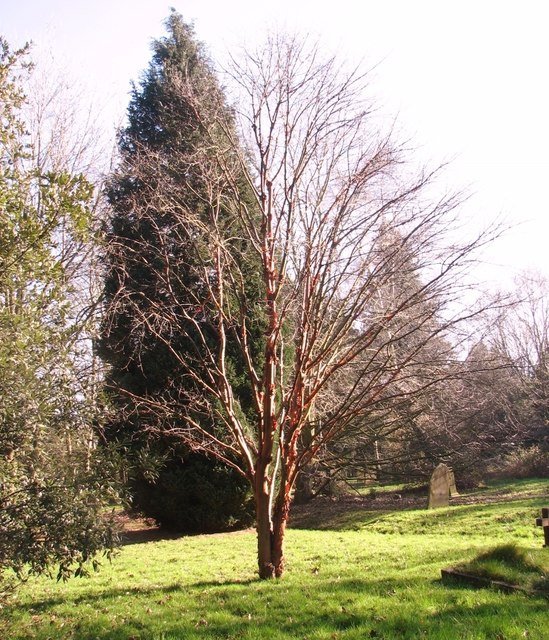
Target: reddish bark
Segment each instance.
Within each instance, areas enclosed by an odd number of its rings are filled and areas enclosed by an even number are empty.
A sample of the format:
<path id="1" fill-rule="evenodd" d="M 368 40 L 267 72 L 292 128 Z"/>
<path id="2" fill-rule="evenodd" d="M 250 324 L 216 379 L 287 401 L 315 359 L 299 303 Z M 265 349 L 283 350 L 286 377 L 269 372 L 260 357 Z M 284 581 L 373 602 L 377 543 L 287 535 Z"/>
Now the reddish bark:
<path id="1" fill-rule="evenodd" d="M 273 563 L 272 544 L 273 535 L 270 510 L 268 485 L 264 479 L 256 493 L 256 522 L 258 553 L 258 568 L 260 578 L 267 579 L 275 577 L 275 568 Z"/>
<path id="2" fill-rule="evenodd" d="M 284 543 L 286 528 L 289 515 L 291 498 L 286 489 L 281 490 L 274 506 L 272 516 L 269 509 L 269 496 L 264 487 L 256 497 L 256 506 L 257 522 L 256 526 L 258 547 L 258 568 L 260 578 L 265 579 L 279 578 L 283 575 L 285 568 Z"/>

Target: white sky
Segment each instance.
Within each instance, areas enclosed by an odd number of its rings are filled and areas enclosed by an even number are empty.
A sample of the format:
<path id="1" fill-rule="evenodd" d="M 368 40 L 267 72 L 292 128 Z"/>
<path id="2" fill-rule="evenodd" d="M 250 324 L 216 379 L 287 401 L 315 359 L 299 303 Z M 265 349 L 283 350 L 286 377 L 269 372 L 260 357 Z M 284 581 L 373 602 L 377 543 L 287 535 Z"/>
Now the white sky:
<path id="1" fill-rule="evenodd" d="M 549 276 L 549 208 L 547 190 L 549 179 L 549 2 L 545 0 L 341 0 L 329 2 L 320 0 L 161 0 L 0 0 L 0 31 L 14 47 L 32 38 L 38 53 L 48 51 L 96 93 L 98 103 L 104 105 L 109 125 L 119 121 L 127 104 L 130 79 L 137 80 L 150 58 L 150 40 L 165 33 L 162 24 L 172 5 L 189 21 L 194 21 L 197 35 L 207 46 L 215 59 L 221 59 L 229 46 L 259 40 L 267 28 L 281 27 L 320 38 L 328 52 L 338 52 L 349 59 L 376 65 L 373 92 L 389 119 L 395 115 L 404 136 L 411 137 L 420 159 L 437 164 L 452 158 L 447 178 L 455 189 L 467 188 L 473 195 L 464 207 L 464 215 L 487 222 L 501 214 L 517 226 L 486 253 L 486 276 L 508 284 L 517 271 L 533 266 Z"/>

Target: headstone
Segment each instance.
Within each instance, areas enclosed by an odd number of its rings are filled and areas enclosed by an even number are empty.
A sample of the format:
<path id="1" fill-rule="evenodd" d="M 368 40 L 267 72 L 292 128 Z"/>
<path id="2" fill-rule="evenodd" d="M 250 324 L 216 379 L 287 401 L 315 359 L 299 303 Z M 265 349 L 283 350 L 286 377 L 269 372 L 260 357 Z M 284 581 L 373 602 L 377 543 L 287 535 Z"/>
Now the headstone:
<path id="1" fill-rule="evenodd" d="M 545 507 L 541 509 L 541 518 L 536 518 L 536 525 L 543 527 L 544 537 L 544 547 L 549 548 L 549 507 Z"/>
<path id="2" fill-rule="evenodd" d="M 449 496 L 459 495 L 456 488 L 454 475 L 451 469 L 446 464 L 442 463 L 435 468 L 430 481 L 429 492 L 429 500 L 428 509 L 449 506 Z"/>
<path id="3" fill-rule="evenodd" d="M 453 471 L 450 469 L 448 469 L 450 482 L 449 483 L 449 496 L 452 497 L 456 497 L 460 495 L 457 489 L 455 481 L 455 477 Z"/>

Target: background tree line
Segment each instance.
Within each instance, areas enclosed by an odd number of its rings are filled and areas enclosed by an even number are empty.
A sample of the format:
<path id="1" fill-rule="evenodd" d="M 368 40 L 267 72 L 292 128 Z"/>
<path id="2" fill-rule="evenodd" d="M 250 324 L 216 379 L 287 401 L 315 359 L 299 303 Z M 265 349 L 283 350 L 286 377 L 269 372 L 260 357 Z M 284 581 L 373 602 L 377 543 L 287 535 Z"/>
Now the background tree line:
<path id="1" fill-rule="evenodd" d="M 433 197 L 438 171 L 410 170 L 404 148 L 388 133 L 380 132 L 367 96 L 367 75 L 343 66 L 303 39 L 272 35 L 261 50 L 245 53 L 223 77 L 231 92 L 223 88 L 203 47 L 180 16 L 173 12 L 166 22 L 167 36 L 154 43 L 151 64 L 133 90 L 114 168 L 104 184 L 92 135 L 87 136 L 46 99 L 31 104 L 25 96 L 27 50 L 13 51 L 3 41 L 1 74 L 0 273 L 0 454 L 0 566 L 39 572 L 57 561 L 62 576 L 113 542 L 104 510 L 118 480 L 123 479 L 132 505 L 166 526 L 189 532 L 221 530 L 256 522 L 260 576 L 280 576 L 284 569 L 284 534 L 293 498 L 307 499 L 357 478 L 370 482 L 424 480 L 440 460 L 452 464 L 458 479 L 480 477 L 490 463 L 497 472 L 547 473 L 547 343 L 546 282 L 526 277 L 518 286 L 520 300 L 474 305 L 464 273 L 479 248 L 498 234 L 494 228 L 459 246 L 450 232 L 459 217 L 460 195 Z"/>

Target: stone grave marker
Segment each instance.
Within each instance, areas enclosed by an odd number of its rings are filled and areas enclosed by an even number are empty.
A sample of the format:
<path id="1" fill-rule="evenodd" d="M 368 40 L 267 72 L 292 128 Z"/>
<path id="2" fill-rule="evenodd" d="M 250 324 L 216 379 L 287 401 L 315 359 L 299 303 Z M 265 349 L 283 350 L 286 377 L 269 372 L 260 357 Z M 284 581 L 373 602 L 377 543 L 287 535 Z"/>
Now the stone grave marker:
<path id="1" fill-rule="evenodd" d="M 544 547 L 549 548 L 549 507 L 545 507 L 541 509 L 541 518 L 536 518 L 536 525 L 543 527 L 544 537 Z"/>
<path id="2" fill-rule="evenodd" d="M 449 496 L 451 497 L 455 497 L 460 495 L 458 491 L 456 486 L 454 473 L 453 470 L 452 470 L 448 468 L 449 474 Z"/>
<path id="3" fill-rule="evenodd" d="M 429 490 L 429 498 L 428 509 L 449 506 L 449 497 L 459 495 L 456 488 L 454 473 L 446 464 L 442 463 L 435 468 L 430 481 Z"/>

